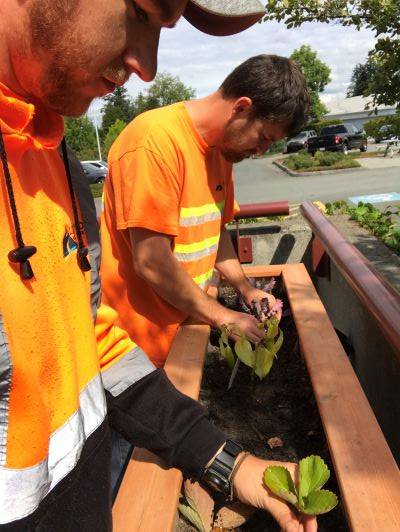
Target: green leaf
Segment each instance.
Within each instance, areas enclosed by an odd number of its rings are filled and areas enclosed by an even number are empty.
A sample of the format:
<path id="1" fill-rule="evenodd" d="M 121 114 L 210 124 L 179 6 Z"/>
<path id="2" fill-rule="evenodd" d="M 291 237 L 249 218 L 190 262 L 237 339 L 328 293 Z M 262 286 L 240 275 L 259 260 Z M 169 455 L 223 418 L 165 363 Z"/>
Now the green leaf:
<path id="1" fill-rule="evenodd" d="M 191 499 L 187 497 L 185 502 L 182 498 L 178 508 L 180 513 L 200 532 L 206 532 L 200 514 L 197 509 L 195 504 Z"/>
<path id="2" fill-rule="evenodd" d="M 222 325 L 221 330 L 221 336 L 220 338 L 225 345 L 228 345 L 228 338 L 227 327 L 224 325 Z"/>
<path id="3" fill-rule="evenodd" d="M 274 345 L 275 357 L 276 355 L 282 346 L 284 337 L 281 329 L 277 329 L 279 330 L 279 336 L 277 340 Z"/>
<path id="4" fill-rule="evenodd" d="M 243 338 L 235 343 L 235 352 L 239 359 L 245 364 L 251 368 L 254 368 L 255 362 L 255 355 L 251 346 L 250 342 L 244 338 Z"/>
<path id="5" fill-rule="evenodd" d="M 267 376 L 270 371 L 273 364 L 275 354 L 275 350 L 269 350 L 261 344 L 256 347 L 255 354 L 255 367 L 254 369 L 257 376 L 262 380 Z"/>
<path id="6" fill-rule="evenodd" d="M 221 355 L 225 358 L 226 356 L 226 350 L 225 346 L 221 337 L 219 339 L 219 346 Z"/>
<path id="7" fill-rule="evenodd" d="M 296 506 L 297 500 L 297 496 L 295 487 L 289 471 L 284 466 L 270 466 L 265 470 L 263 479 L 266 486 L 276 495 Z"/>
<path id="8" fill-rule="evenodd" d="M 233 370 L 235 363 L 235 357 L 232 350 L 230 346 L 227 346 L 225 349 L 225 357 L 227 362 L 230 369 Z"/>
<path id="9" fill-rule="evenodd" d="M 301 460 L 299 464 L 299 497 L 300 501 L 316 490 L 319 490 L 326 482 L 330 478 L 330 473 L 329 469 L 321 457 L 312 455 Z"/>
<path id="10" fill-rule="evenodd" d="M 318 490 L 309 494 L 303 501 L 301 508 L 301 512 L 311 515 L 317 515 L 329 512 L 331 510 L 338 504 L 338 499 L 336 495 L 332 492 L 327 490 Z"/>
<path id="11" fill-rule="evenodd" d="M 272 318 L 266 321 L 267 330 L 266 334 L 264 338 L 269 339 L 273 339 L 278 334 L 279 324 L 279 320 L 276 318 Z"/>

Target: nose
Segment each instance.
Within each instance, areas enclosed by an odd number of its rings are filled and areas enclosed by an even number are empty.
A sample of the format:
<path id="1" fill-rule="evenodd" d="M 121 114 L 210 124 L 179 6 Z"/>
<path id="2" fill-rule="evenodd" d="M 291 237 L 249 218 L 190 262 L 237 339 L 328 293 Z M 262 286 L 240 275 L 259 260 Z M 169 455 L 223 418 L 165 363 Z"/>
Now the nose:
<path id="1" fill-rule="evenodd" d="M 146 31 L 146 35 L 136 35 L 135 43 L 130 44 L 127 49 L 124 56 L 124 63 L 130 75 L 131 74 L 135 74 L 145 82 L 149 82 L 153 80 L 157 72 L 157 57 L 160 33 L 160 29 Z"/>

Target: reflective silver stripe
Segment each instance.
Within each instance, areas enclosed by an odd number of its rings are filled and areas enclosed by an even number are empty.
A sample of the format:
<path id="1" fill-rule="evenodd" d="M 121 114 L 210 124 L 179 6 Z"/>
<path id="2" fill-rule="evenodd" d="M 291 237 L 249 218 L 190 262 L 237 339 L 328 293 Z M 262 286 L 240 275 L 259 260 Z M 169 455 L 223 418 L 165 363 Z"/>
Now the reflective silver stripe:
<path id="1" fill-rule="evenodd" d="M 0 466 L 5 464 L 6 460 L 6 449 L 8 425 L 9 403 L 12 375 L 12 364 L 9 349 L 7 336 L 4 327 L 3 318 L 0 313 Z"/>
<path id="2" fill-rule="evenodd" d="M 174 252 L 174 254 L 177 260 L 181 262 L 188 262 L 200 259 L 204 257 L 212 254 L 218 251 L 218 243 L 199 251 L 190 253 L 180 253 Z"/>
<path id="3" fill-rule="evenodd" d="M 31 514 L 39 505 L 42 499 L 67 475 L 73 470 L 79 459 L 87 438 L 99 427 L 105 418 L 106 412 L 106 405 L 101 376 L 97 374 L 79 394 L 79 408 L 58 430 L 51 434 L 50 439 L 48 458 L 42 462 L 34 466 L 22 469 L 12 469 L 0 466 L 0 524 L 8 523 Z"/>
<path id="4" fill-rule="evenodd" d="M 103 383 L 104 387 L 115 397 L 121 394 L 133 384 L 154 371 L 156 368 L 141 348 L 135 347 L 116 363 L 102 373 Z"/>
<path id="5" fill-rule="evenodd" d="M 199 216 L 193 216 L 185 218 L 180 218 L 179 225 L 183 227 L 195 226 L 200 225 L 207 222 L 221 219 L 221 212 L 217 212 L 207 213 L 207 214 Z"/>

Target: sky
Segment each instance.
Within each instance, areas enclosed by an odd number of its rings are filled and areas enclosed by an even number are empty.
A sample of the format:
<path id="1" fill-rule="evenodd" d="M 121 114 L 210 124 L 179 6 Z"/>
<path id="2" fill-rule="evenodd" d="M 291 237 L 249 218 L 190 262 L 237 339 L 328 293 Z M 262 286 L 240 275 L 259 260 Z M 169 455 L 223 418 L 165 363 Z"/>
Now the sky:
<path id="1" fill-rule="evenodd" d="M 375 40 L 372 32 L 366 29 L 358 31 L 353 28 L 333 24 L 307 23 L 298 28 L 288 30 L 283 23 L 271 22 L 258 24 L 239 34 L 227 37 L 212 37 L 201 33 L 184 20 L 180 20 L 175 28 L 163 30 L 161 34 L 159 53 L 158 72 L 167 72 L 180 78 L 185 84 L 195 88 L 198 97 L 204 96 L 214 91 L 228 74 L 240 63 L 251 56 L 266 53 L 288 56 L 297 48 L 304 44 L 310 45 L 313 50 L 317 51 L 319 58 L 330 67 L 332 80 L 326 88 L 322 96 L 328 107 L 331 100 L 345 97 L 346 91 L 355 64 L 365 62 L 368 52 L 374 45 Z M 133 97 L 146 88 L 146 84 L 133 75 L 126 86 Z M 101 100 L 95 100 L 88 114 L 92 116 L 98 112 L 102 105 Z"/>

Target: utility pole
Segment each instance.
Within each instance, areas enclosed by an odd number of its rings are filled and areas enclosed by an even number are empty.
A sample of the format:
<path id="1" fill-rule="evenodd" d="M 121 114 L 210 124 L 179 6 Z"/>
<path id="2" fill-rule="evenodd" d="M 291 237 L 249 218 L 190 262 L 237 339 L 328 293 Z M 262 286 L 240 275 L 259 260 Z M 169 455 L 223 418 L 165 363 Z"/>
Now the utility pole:
<path id="1" fill-rule="evenodd" d="M 101 117 L 101 113 L 95 112 L 90 112 L 90 117 L 88 112 L 86 115 L 93 124 L 95 128 L 96 137 L 99 160 L 102 160 L 101 144 L 100 143 L 99 130 L 97 120 L 100 115 Z"/>
<path id="2" fill-rule="evenodd" d="M 97 113 L 94 118 L 94 122 L 96 134 L 97 144 L 99 156 L 99 159 L 101 162 L 102 158 L 101 147 L 100 142 L 98 129 L 97 120 Z"/>

